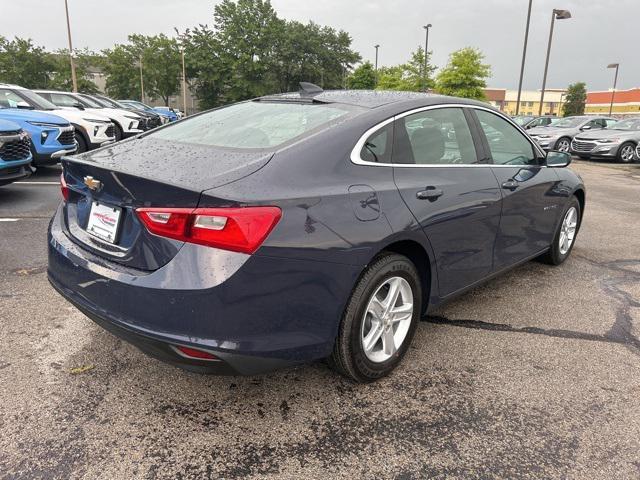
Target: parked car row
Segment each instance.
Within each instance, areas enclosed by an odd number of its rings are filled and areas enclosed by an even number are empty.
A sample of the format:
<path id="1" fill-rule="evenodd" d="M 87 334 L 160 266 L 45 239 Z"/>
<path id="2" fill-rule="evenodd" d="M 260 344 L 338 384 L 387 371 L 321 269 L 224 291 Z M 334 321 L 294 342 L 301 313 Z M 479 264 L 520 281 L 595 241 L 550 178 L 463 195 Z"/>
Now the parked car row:
<path id="1" fill-rule="evenodd" d="M 105 96 L 47 90 L 30 90 L 16 85 L 0 84 L 0 168 L 0 186 L 30 175 L 34 167 L 57 163 L 62 156 L 86 152 L 107 144 L 127 138 L 179 119 L 183 116 L 170 109 L 157 111 L 140 102 L 129 101 L 119 102 Z"/>
<path id="2" fill-rule="evenodd" d="M 640 118 L 632 118 L 621 120 L 604 116 L 588 116 L 584 115 L 560 118 L 551 116 L 537 117 L 517 116 L 512 119 L 530 134 L 544 150 L 555 150 L 574 154 L 584 159 L 598 158 L 615 160 L 626 163 L 640 160 Z"/>

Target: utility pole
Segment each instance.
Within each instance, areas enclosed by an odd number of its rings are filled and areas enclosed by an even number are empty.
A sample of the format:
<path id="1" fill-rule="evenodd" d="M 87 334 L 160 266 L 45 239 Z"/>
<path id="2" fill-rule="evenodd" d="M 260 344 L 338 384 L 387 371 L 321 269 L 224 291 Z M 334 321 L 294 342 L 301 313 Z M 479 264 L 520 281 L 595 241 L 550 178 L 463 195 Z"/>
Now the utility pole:
<path id="1" fill-rule="evenodd" d="M 428 62 L 428 46 L 429 34 L 429 30 L 432 26 L 432 24 L 428 24 L 422 27 L 426 30 L 425 39 L 425 49 L 424 56 L 425 54 L 424 65 L 424 87 L 425 93 L 427 90 L 427 78 L 428 72 L 427 74 Z"/>
<path id="2" fill-rule="evenodd" d="M 69 51 L 70 61 L 72 80 L 72 84 L 73 92 L 77 93 L 78 89 L 76 73 L 75 65 L 73 57 L 73 50 L 71 34 L 69 14 L 68 7 L 68 2 L 69 1 L 65 0 L 65 7 L 67 26 L 68 37 Z"/>
<path id="3" fill-rule="evenodd" d="M 144 91 L 143 72 L 143 59 L 142 55 L 140 55 L 139 60 L 140 77 L 141 93 L 141 102 L 144 103 Z"/>
<path id="4" fill-rule="evenodd" d="M 610 69 L 615 67 L 615 72 L 614 83 L 611 98 L 609 113 L 609 116 L 611 116 L 614 102 L 615 93 L 617 85 L 618 74 L 619 68 L 619 63 L 613 63 L 615 64 L 610 64 L 606 67 Z"/>
<path id="5" fill-rule="evenodd" d="M 515 115 L 519 114 L 520 103 L 521 97 L 523 78 L 525 63 L 527 46 L 528 42 L 528 38 L 530 23 L 532 4 L 533 0 L 529 0 L 528 12 L 527 17 L 524 42 L 523 49 L 521 66 L 519 82 Z"/>
<path id="6" fill-rule="evenodd" d="M 183 99 L 184 115 L 186 118 L 187 114 L 186 91 L 187 91 L 186 76 L 185 63 L 184 46 L 181 47 L 182 70 L 182 81 Z"/>
<path id="7" fill-rule="evenodd" d="M 374 47 L 376 52 L 375 55 L 375 70 L 377 73 L 378 67 L 378 52 L 380 45 L 378 44 L 377 43 Z"/>

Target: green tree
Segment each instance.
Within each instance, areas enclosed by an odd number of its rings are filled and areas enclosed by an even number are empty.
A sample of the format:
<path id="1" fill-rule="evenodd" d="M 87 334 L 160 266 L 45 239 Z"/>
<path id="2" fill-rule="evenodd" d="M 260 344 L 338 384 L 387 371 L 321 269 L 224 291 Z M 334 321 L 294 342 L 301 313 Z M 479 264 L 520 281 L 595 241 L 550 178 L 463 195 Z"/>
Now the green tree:
<path id="1" fill-rule="evenodd" d="M 376 73 L 374 67 L 371 62 L 367 61 L 356 68 L 353 72 L 347 79 L 347 87 L 351 89 L 374 89 L 376 86 Z"/>
<path id="2" fill-rule="evenodd" d="M 20 85 L 26 88 L 45 88 L 49 87 L 51 77 L 55 69 L 55 65 L 50 55 L 41 47 L 34 45 L 31 39 L 25 39 L 17 37 L 12 41 L 0 36 L 0 82 L 9 83 Z"/>
<path id="3" fill-rule="evenodd" d="M 112 49 L 104 51 L 105 60 L 103 64 L 107 76 L 106 87 L 108 93 L 119 98 L 140 98 L 140 60 L 142 65 L 145 95 L 161 99 L 168 106 L 169 97 L 176 94 L 180 90 L 181 61 L 178 41 L 163 34 L 152 36 L 133 34 L 128 37 L 129 44 L 117 45 Z"/>
<path id="4" fill-rule="evenodd" d="M 586 85 L 584 82 L 578 82 L 573 84 L 569 85 L 565 96 L 566 100 L 563 106 L 563 116 L 583 115 L 584 113 L 587 96 Z"/>
<path id="5" fill-rule="evenodd" d="M 491 67 L 483 62 L 484 56 L 479 50 L 468 47 L 454 52 L 450 55 L 448 64 L 439 73 L 436 80 L 436 91 L 441 94 L 466 98 L 481 99 L 485 98 L 483 89 L 486 88 L 486 80 L 491 74 Z"/>
<path id="6" fill-rule="evenodd" d="M 85 48 L 84 50 L 76 50 L 74 53 L 74 63 L 76 72 L 78 87 L 78 91 L 86 93 L 97 93 L 99 90 L 97 86 L 91 79 L 89 75 L 90 69 L 101 64 L 102 60 L 99 56 Z M 69 56 L 68 51 L 63 49 L 51 54 L 51 59 L 54 65 L 54 70 L 49 83 L 50 88 L 67 91 L 71 91 L 73 86 Z"/>
<path id="7" fill-rule="evenodd" d="M 435 68 L 428 60 L 426 72 L 424 66 L 425 55 L 423 47 L 418 47 L 418 49 L 412 53 L 410 60 L 406 63 L 391 67 L 384 67 L 379 70 L 377 88 L 381 90 L 423 91 L 431 89 L 434 87 L 433 75 Z M 430 51 L 428 57 L 432 56 Z"/>

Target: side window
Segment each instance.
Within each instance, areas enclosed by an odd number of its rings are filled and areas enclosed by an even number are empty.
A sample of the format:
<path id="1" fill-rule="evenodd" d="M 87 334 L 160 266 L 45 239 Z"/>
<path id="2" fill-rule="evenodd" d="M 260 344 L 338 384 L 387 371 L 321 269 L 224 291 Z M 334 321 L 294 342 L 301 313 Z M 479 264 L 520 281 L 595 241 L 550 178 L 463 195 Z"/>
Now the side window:
<path id="1" fill-rule="evenodd" d="M 482 110 L 475 110 L 476 114 L 487 139 L 493 161 L 495 164 L 504 165 L 533 165 L 538 164 L 534 148 L 531 143 L 512 125 L 504 119 L 492 113 Z"/>
<path id="2" fill-rule="evenodd" d="M 598 129 L 603 128 L 600 119 L 595 119 L 590 121 L 585 125 L 588 126 L 592 129 Z"/>
<path id="3" fill-rule="evenodd" d="M 393 122 L 392 122 L 378 130 L 369 136 L 365 142 L 360 152 L 360 158 L 366 162 L 381 163 L 391 163 L 391 155 L 393 139 Z"/>
<path id="4" fill-rule="evenodd" d="M 55 105 L 63 107 L 71 107 L 78 103 L 73 97 L 61 94 L 51 93 L 51 100 Z"/>
<path id="5" fill-rule="evenodd" d="M 396 131 L 396 142 L 394 146 L 394 163 L 434 165 L 461 164 L 472 164 L 479 163 L 473 140 L 465 115 L 462 108 L 437 108 L 406 116 L 397 120 Z"/>
<path id="6" fill-rule="evenodd" d="M 613 119 L 605 119 L 606 128 L 610 128 L 611 127 L 616 123 L 617 123 L 617 120 Z"/>
<path id="7" fill-rule="evenodd" d="M 24 105 L 28 103 L 24 99 L 15 93 L 9 90 L 0 89 L 0 106 L 7 108 L 16 108 L 20 105 Z"/>

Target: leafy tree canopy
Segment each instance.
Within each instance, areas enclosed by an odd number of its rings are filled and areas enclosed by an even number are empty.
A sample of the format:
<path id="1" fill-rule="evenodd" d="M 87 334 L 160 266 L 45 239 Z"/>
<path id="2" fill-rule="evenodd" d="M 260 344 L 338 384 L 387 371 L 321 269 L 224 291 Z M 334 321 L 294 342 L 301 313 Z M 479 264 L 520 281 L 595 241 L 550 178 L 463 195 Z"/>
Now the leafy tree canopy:
<path id="1" fill-rule="evenodd" d="M 479 50 L 468 47 L 454 52 L 450 55 L 448 64 L 440 71 L 436 79 L 436 92 L 446 95 L 483 100 L 485 97 L 483 89 L 486 88 L 486 80 L 491 74 L 491 67 L 483 62 L 484 56 Z"/>
<path id="2" fill-rule="evenodd" d="M 350 89 L 374 89 L 376 86 L 376 73 L 373 65 L 371 62 L 367 61 L 356 68 L 347 79 L 347 87 Z"/>
<path id="3" fill-rule="evenodd" d="M 429 61 L 431 55 L 430 51 L 427 57 L 427 66 L 425 71 L 425 53 L 423 47 L 418 47 L 416 51 L 412 52 L 410 60 L 406 63 L 391 67 L 384 67 L 379 70 L 377 88 L 383 90 L 420 91 L 426 91 L 432 89 L 434 85 L 433 76 L 435 68 Z"/>
<path id="4" fill-rule="evenodd" d="M 569 85 L 565 98 L 565 102 L 563 105 L 563 116 L 584 115 L 585 107 L 587 97 L 586 84 L 583 82 L 578 82 L 573 84 Z"/>

